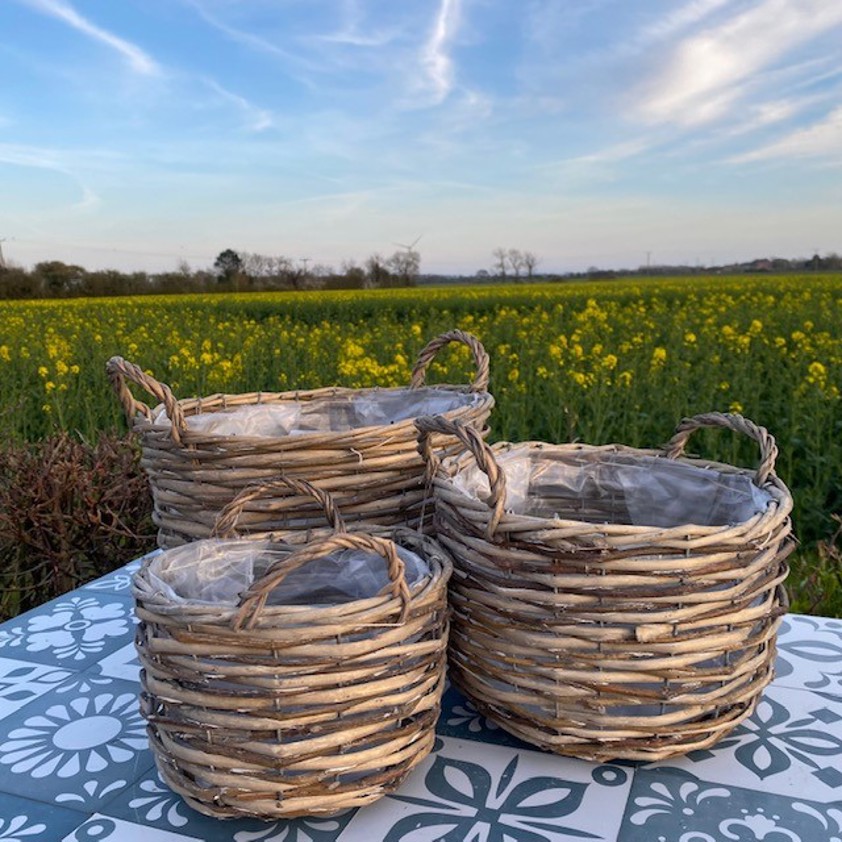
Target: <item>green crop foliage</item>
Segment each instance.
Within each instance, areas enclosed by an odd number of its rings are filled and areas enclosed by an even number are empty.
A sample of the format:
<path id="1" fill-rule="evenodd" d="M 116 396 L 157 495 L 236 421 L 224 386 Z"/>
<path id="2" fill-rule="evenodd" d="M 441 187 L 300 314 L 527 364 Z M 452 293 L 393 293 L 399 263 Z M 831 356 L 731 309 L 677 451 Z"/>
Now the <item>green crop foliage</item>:
<path id="1" fill-rule="evenodd" d="M 341 292 L 235 294 L 0 303 L 0 432 L 7 441 L 38 440 L 58 430 L 77 431 L 86 438 L 126 426 L 103 369 L 107 358 L 119 353 L 170 385 L 178 397 L 328 386 L 406 385 L 418 351 L 439 332 L 457 327 L 479 336 L 491 356 L 491 390 L 497 399 L 490 439 L 609 442 L 654 448 L 667 440 L 682 417 L 713 410 L 741 413 L 771 430 L 778 443 L 777 472 L 794 493 L 795 526 L 804 548 L 795 559 L 791 586 L 795 609 L 842 615 L 841 589 L 828 579 L 828 602 L 800 596 L 799 581 L 811 582 L 811 595 L 823 591 L 812 566 L 822 542 L 829 542 L 835 531 L 834 515 L 842 511 L 842 276 L 814 274 L 797 277 L 701 277 L 658 280 Z M 750 467 L 759 455 L 753 443 L 726 432 L 705 432 L 692 439 L 690 448 L 708 458 Z M 466 348 L 442 351 L 428 372 L 431 381 L 467 383 L 473 374 Z M 826 575 L 838 577 L 838 564 L 825 561 Z"/>

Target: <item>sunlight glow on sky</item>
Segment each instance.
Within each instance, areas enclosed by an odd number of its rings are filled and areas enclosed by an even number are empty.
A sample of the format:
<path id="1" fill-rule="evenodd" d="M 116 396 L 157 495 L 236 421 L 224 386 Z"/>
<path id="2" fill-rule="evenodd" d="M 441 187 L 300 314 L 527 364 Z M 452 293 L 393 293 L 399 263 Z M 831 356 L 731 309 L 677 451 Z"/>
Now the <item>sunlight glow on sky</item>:
<path id="1" fill-rule="evenodd" d="M 6 258 L 25 266 L 53 258 L 94 268 L 172 270 L 182 259 L 201 269 L 226 247 L 335 266 L 419 240 L 423 272 L 473 272 L 493 265 L 492 251 L 499 246 L 534 251 L 543 270 L 560 272 L 659 263 L 713 264 L 762 257 L 796 257 L 842 250 L 842 2 L 831 0 L 294 0 L 1 0 L 0 21 L 0 238 Z"/>

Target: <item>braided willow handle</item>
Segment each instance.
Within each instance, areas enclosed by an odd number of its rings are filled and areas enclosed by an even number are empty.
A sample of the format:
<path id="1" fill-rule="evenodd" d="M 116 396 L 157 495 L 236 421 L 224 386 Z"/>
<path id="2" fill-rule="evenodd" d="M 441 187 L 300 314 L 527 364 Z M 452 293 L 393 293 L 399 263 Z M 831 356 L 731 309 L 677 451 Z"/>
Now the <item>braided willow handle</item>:
<path id="1" fill-rule="evenodd" d="M 248 487 L 238 493 L 236 497 L 225 506 L 218 515 L 211 536 L 222 538 L 236 537 L 236 524 L 248 503 L 261 498 L 272 492 L 282 489 L 310 497 L 322 506 L 328 522 L 336 533 L 346 532 L 346 527 L 333 498 L 328 492 L 317 488 L 307 481 L 285 477 L 281 477 L 276 480 L 263 484 Z"/>
<path id="2" fill-rule="evenodd" d="M 754 480 L 757 486 L 762 486 L 774 471 L 778 450 L 774 437 L 764 428 L 737 414 L 712 412 L 683 419 L 677 427 L 673 437 L 664 448 L 667 458 L 674 459 L 682 455 L 687 442 L 692 433 L 701 428 L 724 427 L 743 434 L 756 441 L 760 446 L 761 459 Z"/>
<path id="3" fill-rule="evenodd" d="M 144 415 L 148 420 L 152 421 L 152 412 L 146 404 L 134 398 L 127 384 L 129 382 L 141 387 L 164 404 L 167 415 L 171 423 L 171 435 L 176 444 L 181 444 L 182 434 L 187 427 L 183 412 L 170 387 L 147 374 L 138 366 L 118 356 L 113 356 L 106 364 L 106 372 L 123 408 L 130 425 L 138 413 Z"/>
<path id="4" fill-rule="evenodd" d="M 482 343 L 472 334 L 456 329 L 444 333 L 430 341 L 420 353 L 413 369 L 410 384 L 411 389 L 421 388 L 425 384 L 426 372 L 427 368 L 440 349 L 451 342 L 460 342 L 466 345 L 472 353 L 476 370 L 475 378 L 470 387 L 471 392 L 486 392 L 489 381 L 489 357 Z"/>
<path id="5" fill-rule="evenodd" d="M 424 416 L 416 419 L 415 424 L 418 431 L 418 451 L 426 463 L 428 479 L 433 477 L 440 463 L 438 456 L 432 450 L 429 434 L 436 433 L 456 437 L 473 455 L 479 467 L 487 476 L 489 480 L 490 494 L 486 501 L 492 511 L 486 529 L 489 540 L 494 535 L 504 512 L 506 497 L 506 474 L 501 470 L 489 445 L 483 440 L 481 432 L 458 421 L 451 421 L 441 416 Z"/>
<path id="6" fill-rule="evenodd" d="M 411 594 L 406 582 L 404 563 L 398 555 L 396 545 L 390 540 L 374 536 L 352 533 L 339 533 L 320 542 L 311 544 L 272 564 L 262 578 L 253 584 L 242 594 L 238 611 L 234 618 L 234 629 L 253 628 L 258 620 L 270 593 L 292 572 L 315 560 L 322 558 L 338 550 L 357 549 L 376 553 L 385 558 L 393 596 L 402 600 L 402 609 L 398 622 L 404 623 L 411 601 Z"/>

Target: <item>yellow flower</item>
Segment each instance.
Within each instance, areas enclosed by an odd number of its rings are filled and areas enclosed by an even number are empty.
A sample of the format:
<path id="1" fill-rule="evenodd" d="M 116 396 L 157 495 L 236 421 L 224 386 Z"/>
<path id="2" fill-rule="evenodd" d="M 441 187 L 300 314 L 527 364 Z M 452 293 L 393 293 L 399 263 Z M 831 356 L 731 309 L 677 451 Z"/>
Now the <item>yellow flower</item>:
<path id="1" fill-rule="evenodd" d="M 687 331 L 684 335 L 684 340 L 686 344 L 695 344 L 697 340 L 696 334 L 691 331 Z"/>
<path id="2" fill-rule="evenodd" d="M 737 414 L 741 414 L 744 410 L 743 406 L 740 402 L 735 400 L 736 401 L 732 401 L 729 407 L 729 412 Z"/>
<path id="3" fill-rule="evenodd" d="M 667 358 L 667 349 L 659 346 L 654 348 L 652 355 L 651 363 L 652 367 L 658 367 L 663 366 Z"/>
<path id="4" fill-rule="evenodd" d="M 603 367 L 609 370 L 613 370 L 618 365 L 618 359 L 616 355 L 608 353 L 602 360 Z"/>

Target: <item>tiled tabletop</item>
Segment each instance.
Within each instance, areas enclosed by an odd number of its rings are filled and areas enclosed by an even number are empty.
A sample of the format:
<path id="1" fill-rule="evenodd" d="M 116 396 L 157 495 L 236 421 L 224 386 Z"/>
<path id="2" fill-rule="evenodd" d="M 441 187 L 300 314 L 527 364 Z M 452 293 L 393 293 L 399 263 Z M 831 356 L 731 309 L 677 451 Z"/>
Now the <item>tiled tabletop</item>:
<path id="1" fill-rule="evenodd" d="M 599 764 L 559 757 L 531 748 L 488 722 L 453 687 L 446 692 L 435 750 L 395 793 L 364 809 L 329 818 L 284 821 L 216 820 L 197 814 L 162 784 L 156 773 L 137 702 L 139 668 L 133 645 L 134 623 L 130 579 L 138 562 L 0 626 L 0 842 L 379 842 L 430 842 L 559 842 L 563 840 L 621 840 L 625 842 L 753 842 L 842 842 L 842 621 L 788 614 L 781 629 L 776 677 L 752 717 L 713 749 L 664 762 Z"/>

